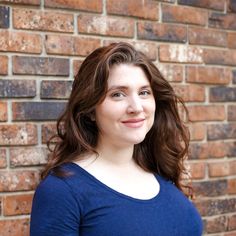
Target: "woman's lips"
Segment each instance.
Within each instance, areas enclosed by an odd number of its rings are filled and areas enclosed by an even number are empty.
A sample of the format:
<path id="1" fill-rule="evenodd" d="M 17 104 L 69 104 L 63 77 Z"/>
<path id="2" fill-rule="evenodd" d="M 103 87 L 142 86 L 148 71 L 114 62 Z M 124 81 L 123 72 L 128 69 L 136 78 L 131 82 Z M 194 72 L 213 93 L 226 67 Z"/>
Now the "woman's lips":
<path id="1" fill-rule="evenodd" d="M 130 119 L 128 120 L 122 121 L 122 123 L 126 126 L 130 128 L 138 128 L 142 126 L 144 122 L 145 119 Z"/>

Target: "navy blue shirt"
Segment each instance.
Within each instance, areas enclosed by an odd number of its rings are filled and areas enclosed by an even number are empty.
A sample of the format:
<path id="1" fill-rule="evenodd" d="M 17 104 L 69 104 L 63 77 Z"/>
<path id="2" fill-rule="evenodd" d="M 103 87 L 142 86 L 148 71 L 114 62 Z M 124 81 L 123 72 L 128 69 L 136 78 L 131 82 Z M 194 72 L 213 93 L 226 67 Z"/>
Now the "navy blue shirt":
<path id="1" fill-rule="evenodd" d="M 51 174 L 42 181 L 35 192 L 31 216 L 30 235 L 33 236 L 130 236 L 198 236 L 202 235 L 202 221 L 200 216 L 193 204 L 170 182 L 159 176 L 156 177 L 160 185 L 160 190 L 158 194 L 151 199 L 145 200 L 137 199 L 118 192 L 107 186 L 79 166 L 73 163 L 63 164 L 64 169 L 72 174 L 68 177 L 60 178 Z"/>

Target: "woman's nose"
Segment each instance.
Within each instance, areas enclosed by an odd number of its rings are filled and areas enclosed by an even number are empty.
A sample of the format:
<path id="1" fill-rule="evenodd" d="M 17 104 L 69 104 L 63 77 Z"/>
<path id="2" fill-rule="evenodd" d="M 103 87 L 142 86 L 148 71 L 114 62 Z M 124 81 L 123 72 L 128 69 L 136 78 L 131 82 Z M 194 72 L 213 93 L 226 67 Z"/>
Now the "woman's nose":
<path id="1" fill-rule="evenodd" d="M 138 113 L 143 111 L 143 107 L 141 99 L 137 96 L 133 96 L 135 97 L 131 97 L 129 100 L 127 111 L 129 113 Z"/>

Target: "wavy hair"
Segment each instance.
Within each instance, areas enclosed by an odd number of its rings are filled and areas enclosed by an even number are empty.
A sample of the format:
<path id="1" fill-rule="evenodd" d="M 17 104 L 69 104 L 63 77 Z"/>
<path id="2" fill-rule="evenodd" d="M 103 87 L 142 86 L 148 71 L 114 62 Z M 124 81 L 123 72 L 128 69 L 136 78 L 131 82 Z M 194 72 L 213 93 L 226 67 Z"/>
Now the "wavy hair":
<path id="1" fill-rule="evenodd" d="M 57 134 L 50 139 L 48 143 L 49 148 L 52 152 L 47 165 L 42 173 L 42 178 L 46 177 L 51 170 L 57 175 L 62 176 L 66 174 L 60 171 L 60 166 L 64 163 L 71 162 L 77 160 L 79 156 L 91 152 L 96 153 L 96 148 L 98 136 L 98 128 L 95 121 L 90 117 L 94 116 L 96 105 L 101 103 L 106 96 L 109 73 L 113 65 L 122 64 L 130 64 L 140 67 L 145 73 L 150 83 L 154 96 L 156 104 L 155 119 L 152 127 L 142 142 L 134 146 L 134 150 L 133 157 L 137 164 L 146 171 L 158 174 L 173 182 L 183 192 L 185 187 L 189 186 L 182 184 L 182 177 L 185 172 L 184 161 L 188 151 L 189 143 L 189 132 L 179 115 L 178 106 L 181 105 L 187 113 L 187 110 L 182 100 L 177 96 L 169 83 L 161 74 L 156 66 L 142 53 L 138 51 L 130 44 L 121 42 L 122 43 L 114 43 L 108 46 L 101 47 L 92 52 L 83 62 L 74 80 L 70 97 L 64 112 L 57 121 Z M 53 143 L 53 149 L 50 149 L 50 145 L 53 141 L 56 136 L 56 142 Z"/>

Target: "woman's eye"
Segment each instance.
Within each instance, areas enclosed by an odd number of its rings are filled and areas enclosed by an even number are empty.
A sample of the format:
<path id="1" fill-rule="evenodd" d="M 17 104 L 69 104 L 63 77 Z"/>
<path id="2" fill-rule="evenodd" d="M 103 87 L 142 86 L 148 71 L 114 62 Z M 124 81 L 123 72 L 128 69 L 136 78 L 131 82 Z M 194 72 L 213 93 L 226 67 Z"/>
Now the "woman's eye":
<path id="1" fill-rule="evenodd" d="M 141 91 L 140 94 L 140 95 L 147 96 L 151 94 L 152 93 L 148 90 L 143 90 L 145 91 Z"/>
<path id="2" fill-rule="evenodd" d="M 119 92 L 116 92 L 111 95 L 111 96 L 115 98 L 120 98 L 126 96 L 124 94 Z"/>

